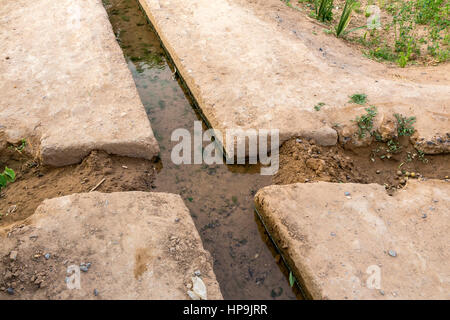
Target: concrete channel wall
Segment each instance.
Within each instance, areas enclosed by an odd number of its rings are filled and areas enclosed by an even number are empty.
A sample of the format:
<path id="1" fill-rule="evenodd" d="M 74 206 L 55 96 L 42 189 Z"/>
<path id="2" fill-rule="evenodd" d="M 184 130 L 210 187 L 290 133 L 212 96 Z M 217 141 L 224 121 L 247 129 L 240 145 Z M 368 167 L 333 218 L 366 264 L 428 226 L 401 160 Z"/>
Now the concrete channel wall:
<path id="1" fill-rule="evenodd" d="M 325 35 L 320 29 L 312 30 L 313 24 L 298 13 L 277 0 L 251 2 L 238 0 L 138 0 L 142 6 L 181 75 L 198 103 L 201 110 L 212 127 L 223 132 L 227 129 L 279 129 L 281 142 L 296 135 L 315 139 L 320 145 L 334 145 L 337 141 L 338 134 L 333 127 L 338 120 L 340 125 L 347 124 L 358 114 L 364 112 L 364 107 L 349 103 L 349 95 L 360 92 L 367 94 L 370 104 L 378 106 L 380 119 L 387 118 L 396 112 L 417 117 L 416 126 L 418 133 L 414 138 L 418 147 L 429 153 L 450 152 L 450 141 L 447 135 L 450 124 L 450 83 L 445 72 L 435 73 L 431 68 L 428 74 L 422 70 L 409 71 L 411 75 L 406 76 L 404 71 L 386 66 L 364 58 L 360 52 L 347 47 L 332 35 Z M 315 111 L 313 107 L 320 102 L 326 103 L 320 112 Z M 233 147 L 224 141 L 226 151 Z M 443 65 L 443 69 L 450 70 L 449 66 Z"/>
<path id="2" fill-rule="evenodd" d="M 116 40 L 107 15 L 100 0 L 44 0 L 30 1 L 3 0 L 0 7 L 0 41 L 2 45 L 0 60 L 0 142 L 18 143 L 23 138 L 36 143 L 35 152 L 40 155 L 44 164 L 60 166 L 76 163 L 94 149 L 102 150 L 112 154 L 150 159 L 158 155 L 159 148 L 121 50 Z"/>

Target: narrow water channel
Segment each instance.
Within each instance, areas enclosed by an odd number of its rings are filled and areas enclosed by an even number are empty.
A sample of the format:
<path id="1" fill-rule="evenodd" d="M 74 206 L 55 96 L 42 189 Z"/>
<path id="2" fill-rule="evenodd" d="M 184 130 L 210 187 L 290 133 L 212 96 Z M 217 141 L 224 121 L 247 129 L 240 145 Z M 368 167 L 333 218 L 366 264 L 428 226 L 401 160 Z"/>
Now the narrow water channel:
<path id="1" fill-rule="evenodd" d="M 118 41 L 122 48 L 161 150 L 161 160 L 156 178 L 154 191 L 175 193 L 181 195 L 190 211 L 205 248 L 213 256 L 215 273 L 225 299 L 294 299 L 300 295 L 290 288 L 286 276 L 286 271 L 277 263 L 276 254 L 267 242 L 266 236 L 254 213 L 253 196 L 258 189 L 271 183 L 271 178 L 259 175 L 259 168 L 246 166 L 208 165 L 175 165 L 170 159 L 171 148 L 177 143 L 170 140 L 172 132 L 179 128 L 184 128 L 193 133 L 194 121 L 200 120 L 180 84 L 174 77 L 170 66 L 160 45 L 158 37 L 147 23 L 145 15 L 140 9 L 136 0 L 103 0 Z"/>

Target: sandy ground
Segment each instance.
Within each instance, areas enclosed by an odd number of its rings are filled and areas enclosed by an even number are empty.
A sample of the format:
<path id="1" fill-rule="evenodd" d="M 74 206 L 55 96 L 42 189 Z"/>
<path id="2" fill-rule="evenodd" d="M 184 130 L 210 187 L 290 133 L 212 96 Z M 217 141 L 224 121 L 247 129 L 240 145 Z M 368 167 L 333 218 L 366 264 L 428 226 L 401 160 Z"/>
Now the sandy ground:
<path id="1" fill-rule="evenodd" d="M 2 245 L 0 249 L 0 299 L 14 298 L 19 299 L 189 299 L 188 290 L 201 293 L 191 279 L 199 277 L 206 288 L 205 298 L 214 299 L 222 298 L 212 267 L 211 255 L 203 249 L 202 243 L 189 212 L 180 196 L 166 193 L 124 192 L 106 194 L 97 192 L 91 192 L 46 200 L 41 204 L 34 215 L 2 236 Z"/>
<path id="2" fill-rule="evenodd" d="M 433 180 L 424 182 L 410 181 L 406 188 L 392 196 L 388 195 L 382 186 L 375 184 L 339 184 L 322 182 L 307 184 L 302 183 L 280 186 L 271 186 L 261 189 L 255 197 L 255 203 L 259 212 L 283 254 L 287 259 L 295 275 L 311 298 L 318 299 L 449 299 L 450 285 L 448 280 L 450 275 L 448 242 L 450 191 L 448 182 Z"/>
<path id="3" fill-rule="evenodd" d="M 2 45 L 0 60 L 0 142 L 16 143 L 24 138 L 34 142 L 34 153 L 40 155 L 44 164 L 58 166 L 76 163 L 95 149 L 118 155 L 151 159 L 158 155 L 159 148 L 119 46 L 116 41 L 106 13 L 100 0 L 59 0 L 17 1 L 3 0 L 0 9 L 0 41 Z"/>
<path id="4" fill-rule="evenodd" d="M 322 32 L 322 28 L 278 0 L 251 1 L 237 0 L 193 0 L 188 4 L 180 0 L 139 0 L 180 72 L 213 128 L 223 130 L 233 128 L 279 128 L 282 142 L 293 136 L 313 137 L 320 145 L 334 145 L 337 141 L 337 132 L 332 128 L 336 123 L 354 129 L 350 120 L 364 111 L 364 107 L 349 103 L 349 96 L 355 93 L 367 93 L 369 102 L 379 108 L 381 118 L 397 113 L 417 117 L 417 135 L 413 138 L 418 147 L 429 153 L 448 152 L 450 148 L 448 139 L 450 94 L 448 64 L 429 69 L 409 68 L 407 72 L 386 66 L 362 57 L 358 49 L 349 47 L 339 40 Z M 320 102 L 326 103 L 320 112 L 315 112 L 313 106 Z M 347 135 L 346 131 L 338 130 L 340 135 Z"/>

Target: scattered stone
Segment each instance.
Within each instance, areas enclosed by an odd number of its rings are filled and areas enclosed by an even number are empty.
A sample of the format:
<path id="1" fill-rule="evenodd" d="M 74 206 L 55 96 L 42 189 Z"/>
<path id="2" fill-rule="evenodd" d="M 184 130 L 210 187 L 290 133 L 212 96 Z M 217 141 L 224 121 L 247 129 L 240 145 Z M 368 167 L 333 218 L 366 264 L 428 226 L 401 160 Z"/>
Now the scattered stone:
<path id="1" fill-rule="evenodd" d="M 11 287 L 10 287 L 6 290 L 9 295 L 14 295 L 14 289 Z"/>
<path id="2" fill-rule="evenodd" d="M 402 176 L 402 171 L 398 170 L 397 173 L 398 176 Z"/>
<path id="3" fill-rule="evenodd" d="M 206 286 L 202 280 L 197 276 L 192 278 L 193 288 L 192 292 L 191 290 L 190 292 L 199 297 L 199 299 L 203 300 L 207 300 L 207 291 Z M 188 293 L 191 298 L 193 298 L 189 292 Z"/>
<path id="4" fill-rule="evenodd" d="M 388 253 L 390 256 L 394 257 L 398 256 L 397 255 L 396 251 L 392 250 L 389 250 Z"/>
<path id="5" fill-rule="evenodd" d="M 9 214 L 13 214 L 17 209 L 17 205 L 13 205 L 9 207 L 7 211 L 8 216 Z"/>
<path id="6" fill-rule="evenodd" d="M 196 270 L 195 272 L 194 270 L 194 275 L 198 277 L 202 276 L 201 275 L 201 271 L 200 270 Z"/>
<path id="7" fill-rule="evenodd" d="M 84 263 L 80 264 L 80 270 L 84 272 L 88 272 L 89 269 L 91 265 L 91 263 Z"/>
<path id="8" fill-rule="evenodd" d="M 410 172 L 406 171 L 408 172 L 405 172 L 405 176 L 408 177 L 411 175 Z"/>
<path id="9" fill-rule="evenodd" d="M 302 139 L 297 138 L 296 141 L 296 142 L 301 143 L 302 143 Z"/>
<path id="10" fill-rule="evenodd" d="M 44 256 L 46 260 L 50 259 L 51 256 L 50 253 L 46 253 Z"/>
<path id="11" fill-rule="evenodd" d="M 345 196 L 350 196 L 350 192 L 345 192 L 345 194 L 344 192 Z"/>
<path id="12" fill-rule="evenodd" d="M 427 218 L 427 214 L 423 214 L 422 217 L 423 219 Z"/>
<path id="13" fill-rule="evenodd" d="M 93 292 L 95 296 L 98 296 L 99 293 L 97 289 L 94 289 Z"/>
<path id="14" fill-rule="evenodd" d="M 193 300 L 200 300 L 200 297 L 193 292 L 194 291 L 188 290 L 187 293 L 189 297 Z"/>
<path id="15" fill-rule="evenodd" d="M 17 251 L 11 251 L 10 255 L 10 259 L 11 261 L 15 261 L 17 257 L 18 253 Z"/>
<path id="16" fill-rule="evenodd" d="M 274 298 L 281 296 L 281 295 L 283 292 L 283 288 L 279 287 L 277 288 L 275 288 L 271 290 L 271 297 Z"/>
<path id="17" fill-rule="evenodd" d="M 333 237 L 337 236 L 336 235 L 336 233 L 332 232 L 329 234 Z"/>

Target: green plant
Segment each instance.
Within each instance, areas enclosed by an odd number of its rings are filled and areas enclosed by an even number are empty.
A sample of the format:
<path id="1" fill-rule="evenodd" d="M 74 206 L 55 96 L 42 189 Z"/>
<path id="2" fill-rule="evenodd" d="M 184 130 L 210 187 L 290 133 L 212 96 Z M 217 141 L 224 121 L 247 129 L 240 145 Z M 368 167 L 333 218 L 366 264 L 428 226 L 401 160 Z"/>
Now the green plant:
<path id="1" fill-rule="evenodd" d="M 26 146 L 27 142 L 26 144 L 26 139 L 22 138 L 20 143 L 19 146 L 16 147 L 16 150 L 20 152 L 24 150 Z"/>
<path id="2" fill-rule="evenodd" d="M 413 117 L 406 117 L 400 114 L 394 114 L 395 118 L 396 118 L 398 123 L 398 127 L 397 131 L 399 136 L 411 136 L 415 131 L 413 125 L 416 121 L 416 117 L 412 116 Z"/>
<path id="3" fill-rule="evenodd" d="M 20 153 L 24 150 L 27 144 L 26 139 L 23 138 L 18 145 L 13 145 L 9 146 L 9 148 L 14 150 Z"/>
<path id="4" fill-rule="evenodd" d="M 350 96 L 350 102 L 351 102 L 362 105 L 366 103 L 367 97 L 367 95 L 366 94 L 358 93 Z"/>
<path id="5" fill-rule="evenodd" d="M 332 19 L 333 0 L 315 0 L 315 4 L 316 16 L 317 19 L 323 22 L 327 21 L 331 21 Z"/>
<path id="6" fill-rule="evenodd" d="M 344 34 L 344 32 L 348 25 L 351 19 L 352 12 L 356 7 L 358 3 L 356 0 L 346 0 L 340 19 L 338 24 L 335 28 L 337 38 Z"/>
<path id="7" fill-rule="evenodd" d="M 290 271 L 289 276 L 289 283 L 292 288 L 293 286 L 294 285 L 296 280 L 294 276 L 293 275 L 292 271 Z"/>
<path id="8" fill-rule="evenodd" d="M 366 133 L 372 134 L 373 124 L 373 120 L 377 114 L 377 109 L 374 105 L 370 107 L 366 108 L 367 113 L 359 117 L 359 116 L 354 120 L 357 124 L 358 128 L 358 132 L 359 138 L 364 138 L 366 135 Z"/>
<path id="9" fill-rule="evenodd" d="M 425 155 L 423 151 L 419 150 L 417 150 L 418 155 L 418 159 L 424 163 L 428 163 L 428 159 L 424 157 L 426 156 Z"/>
<path id="10" fill-rule="evenodd" d="M 316 111 L 320 111 L 321 107 L 325 105 L 325 103 L 321 102 L 320 102 L 314 106 L 314 108 Z"/>
<path id="11" fill-rule="evenodd" d="M 5 187 L 6 187 L 7 183 L 16 181 L 15 180 L 15 171 L 7 167 L 6 166 L 3 172 L 4 173 L 0 173 L 0 190 Z"/>
<path id="12" fill-rule="evenodd" d="M 395 140 L 392 139 L 388 141 L 387 142 L 388 149 L 386 151 L 390 153 L 396 153 L 400 151 L 401 147 L 399 143 Z"/>
<path id="13" fill-rule="evenodd" d="M 402 52 L 400 52 L 399 57 L 397 61 L 397 62 L 401 68 L 404 68 L 409 60 L 412 53 L 413 46 L 411 45 L 411 41 L 408 45 L 406 53 Z"/>
<path id="14" fill-rule="evenodd" d="M 363 39 L 358 41 L 368 48 L 368 57 L 373 58 L 394 61 L 401 67 L 405 67 L 409 61 L 416 60 L 422 55 L 426 54 L 429 56 L 434 57 L 433 62 L 446 62 L 450 57 L 450 53 L 448 40 L 450 37 L 449 29 L 450 25 L 450 1 L 446 0 L 393 0 L 380 7 L 384 11 L 392 16 L 391 21 L 384 24 L 383 28 L 385 32 L 381 34 L 383 46 L 380 46 L 381 42 L 379 38 L 380 34 L 376 31 L 371 36 L 368 42 L 365 34 Z M 394 37 L 393 41 L 388 40 L 387 37 L 393 33 Z M 431 59 L 424 59 L 428 61 Z"/>

